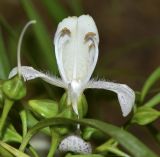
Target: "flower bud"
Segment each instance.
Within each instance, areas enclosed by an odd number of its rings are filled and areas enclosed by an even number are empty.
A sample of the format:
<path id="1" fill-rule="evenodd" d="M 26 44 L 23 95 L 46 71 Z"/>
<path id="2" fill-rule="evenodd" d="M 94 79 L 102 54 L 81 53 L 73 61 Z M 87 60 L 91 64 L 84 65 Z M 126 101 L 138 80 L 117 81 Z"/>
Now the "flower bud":
<path id="1" fill-rule="evenodd" d="M 26 88 L 24 82 L 19 76 L 16 76 L 11 79 L 4 82 L 2 88 L 5 95 L 9 98 L 15 100 L 19 100 L 23 98 L 26 94 Z"/>
<path id="2" fill-rule="evenodd" d="M 53 101 L 54 100 L 44 99 L 36 99 L 34 100 L 29 100 L 28 104 L 30 108 L 30 109 L 34 114 L 40 118 L 48 118 L 55 117 L 58 113 L 58 106 L 57 102 Z"/>
<path id="3" fill-rule="evenodd" d="M 132 120 L 132 123 L 136 123 L 140 125 L 145 125 L 150 123 L 157 119 L 160 115 L 160 112 L 154 109 L 149 107 L 143 106 L 144 107 L 139 107 L 135 113 Z"/>
<path id="4" fill-rule="evenodd" d="M 81 118 L 85 116 L 87 112 L 88 108 L 88 105 L 84 94 L 83 94 L 79 97 L 78 101 L 77 105 L 78 103 L 78 111 L 79 115 Z M 68 101 L 67 103 L 67 93 L 64 93 L 60 101 L 60 112 L 67 108 L 69 105 L 67 105 Z"/>
<path id="5" fill-rule="evenodd" d="M 88 106 L 86 98 L 84 94 L 83 94 L 79 97 L 78 104 L 78 111 L 80 118 L 84 117 L 87 113 L 88 109 Z"/>

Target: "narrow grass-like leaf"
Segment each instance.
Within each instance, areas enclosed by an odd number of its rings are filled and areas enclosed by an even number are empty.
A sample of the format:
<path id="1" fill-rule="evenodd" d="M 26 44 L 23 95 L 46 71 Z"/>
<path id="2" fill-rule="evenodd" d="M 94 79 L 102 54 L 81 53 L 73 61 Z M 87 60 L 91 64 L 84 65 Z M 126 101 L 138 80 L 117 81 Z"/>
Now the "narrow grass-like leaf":
<path id="1" fill-rule="evenodd" d="M 142 103 L 144 100 L 144 99 L 146 96 L 149 90 L 155 83 L 157 81 L 160 79 L 160 67 L 158 67 L 149 77 L 144 84 L 144 85 L 141 92 L 141 99 L 140 99 Z"/>
<path id="2" fill-rule="evenodd" d="M 0 77 L 1 79 L 5 79 L 9 76 L 8 75 L 10 68 L 10 66 L 7 54 L 6 53 L 5 47 L 3 41 L 2 34 L 1 33 L 1 29 L 0 32 Z"/>
<path id="3" fill-rule="evenodd" d="M 81 16 L 79 15 L 83 14 L 83 12 L 82 1 L 80 0 L 75 0 L 77 1 L 73 0 L 68 0 L 68 2 L 71 8 L 76 16 Z"/>
<path id="4" fill-rule="evenodd" d="M 0 147 L 0 156 L 3 157 L 15 157 L 13 155 L 4 148 L 1 146 Z"/>
<path id="5" fill-rule="evenodd" d="M 52 71 L 56 71 L 56 66 L 55 57 L 52 52 L 53 52 L 53 50 L 52 43 L 46 28 L 42 21 L 40 17 L 33 6 L 33 5 L 30 0 L 20 0 L 20 1 L 30 20 L 36 20 L 37 22 L 33 29 L 34 29 L 35 35 L 37 40 L 39 44 L 40 52 L 38 52 L 42 59 L 43 59 L 43 64 L 45 65 L 46 63 L 48 70 Z"/>
<path id="6" fill-rule="evenodd" d="M 85 125 L 90 126 L 99 130 L 103 132 L 103 133 L 112 137 L 120 143 L 128 152 L 132 154 L 133 157 L 159 157 L 151 150 L 135 137 L 131 134 L 123 129 L 107 123 L 102 122 L 97 120 L 89 119 L 82 119 L 78 120 L 63 118 L 50 118 L 52 119 L 47 119 L 40 122 L 28 131 L 27 135 L 24 138 L 20 147 L 20 150 L 23 151 L 33 135 L 34 135 L 40 130 L 48 126 L 67 125 L 75 123 L 81 124 Z"/>
<path id="7" fill-rule="evenodd" d="M 64 18 L 70 14 L 65 10 L 65 9 L 60 3 L 58 0 L 50 1 L 52 0 L 43 0 L 42 2 L 44 3 L 49 13 L 56 22 L 58 23 Z"/>
<path id="8" fill-rule="evenodd" d="M 0 15 L 0 24 L 5 31 L 10 35 L 8 36 L 13 36 L 11 37 L 15 36 L 14 37 L 16 36 L 15 30 L 14 32 L 14 28 L 13 30 L 12 28 L 9 24 L 4 18 L 4 17 Z"/>
<path id="9" fill-rule="evenodd" d="M 22 152 L 7 144 L 1 141 L 0 142 L 0 146 L 2 146 L 4 148 L 16 157 L 30 157 L 26 154 L 25 154 Z"/>
<path id="10" fill-rule="evenodd" d="M 143 105 L 145 106 L 150 107 L 153 107 L 160 103 L 160 93 L 157 94 L 147 102 Z"/>

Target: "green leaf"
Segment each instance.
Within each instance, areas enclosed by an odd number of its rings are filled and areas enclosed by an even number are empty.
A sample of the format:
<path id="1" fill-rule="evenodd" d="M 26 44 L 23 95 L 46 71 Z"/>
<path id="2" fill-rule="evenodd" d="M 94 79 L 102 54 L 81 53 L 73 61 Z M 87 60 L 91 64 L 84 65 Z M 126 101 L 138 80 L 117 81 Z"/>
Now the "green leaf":
<path id="1" fill-rule="evenodd" d="M 149 107 L 153 107 L 160 103 L 160 93 L 157 94 L 151 99 L 146 103 L 145 102 L 144 106 Z"/>
<path id="2" fill-rule="evenodd" d="M 0 142 L 0 146 L 2 146 L 4 148 L 16 157 L 30 157 L 26 154 L 25 154 L 22 152 L 7 144 L 1 141 Z"/>
<path id="3" fill-rule="evenodd" d="M 50 1 L 52 0 L 45 0 L 41 1 L 43 2 L 47 9 L 47 10 L 56 22 L 58 23 L 64 18 L 70 14 L 65 10 L 65 9 L 59 2 L 58 0 Z"/>
<path id="4" fill-rule="evenodd" d="M 82 1 L 80 0 L 68 0 L 68 2 L 71 8 L 76 16 L 81 16 L 79 15 L 83 14 L 83 12 Z"/>
<path id="5" fill-rule="evenodd" d="M 144 85 L 141 92 L 141 99 L 140 99 L 142 103 L 144 100 L 144 99 L 146 96 L 149 90 L 155 83 L 157 81 L 160 79 L 160 67 L 158 67 L 149 77 L 144 84 Z"/>
<path id="6" fill-rule="evenodd" d="M 17 36 L 17 34 L 13 28 L 11 26 L 6 20 L 3 16 L 0 15 L 0 25 L 4 30 L 6 32 L 10 35 L 8 36 L 15 37 Z"/>
<path id="7" fill-rule="evenodd" d="M 115 146 L 110 144 L 107 142 L 105 143 L 97 148 L 96 147 L 96 152 L 110 152 L 118 156 L 125 157 L 129 157 L 131 156 L 125 153 Z"/>
<path id="8" fill-rule="evenodd" d="M 0 147 L 0 157 L 15 157 L 13 155 L 4 148 L 1 146 Z"/>
<path id="9" fill-rule="evenodd" d="M 40 130 L 45 127 L 50 126 L 65 125 L 69 125 L 73 123 L 76 123 L 89 126 L 97 129 L 103 132 L 103 133 L 112 137 L 116 140 L 130 153 L 135 157 L 159 157 L 151 150 L 135 137 L 134 136 L 123 129 L 107 123 L 102 122 L 97 120 L 91 119 L 82 119 L 78 120 L 63 118 L 50 118 L 52 119 L 47 119 L 40 122 L 28 131 L 27 135 L 25 137 L 22 142 L 21 147 L 20 145 L 20 150 L 24 151 L 25 148 L 28 143 L 33 135 L 37 133 Z"/>
<path id="10" fill-rule="evenodd" d="M 38 58 L 42 58 L 43 64 L 46 64 L 49 71 L 57 71 L 55 57 L 53 54 L 53 50 L 52 43 L 46 28 L 36 10 L 33 6 L 30 0 L 20 0 L 20 1 L 28 16 L 30 20 L 36 20 L 37 22 L 37 24 L 33 27 L 35 34 L 37 40 L 39 44 L 40 52 L 38 52 L 38 56 L 41 56 Z"/>
<path id="11" fill-rule="evenodd" d="M 18 133 L 14 131 L 9 128 L 7 128 L 5 132 L 2 140 L 4 141 L 2 142 L 16 142 L 21 143 L 22 142 L 22 138 Z"/>
<path id="12" fill-rule="evenodd" d="M 3 79 L 7 79 L 8 77 L 9 72 L 10 68 L 9 62 L 6 52 L 2 36 L 1 31 L 0 29 L 0 78 Z"/>
<path id="13" fill-rule="evenodd" d="M 160 112 L 154 109 L 149 107 L 143 106 L 144 107 L 139 107 L 135 113 L 132 120 L 132 123 L 138 123 L 140 125 L 145 125 L 150 123 L 157 119 L 160 115 Z"/>

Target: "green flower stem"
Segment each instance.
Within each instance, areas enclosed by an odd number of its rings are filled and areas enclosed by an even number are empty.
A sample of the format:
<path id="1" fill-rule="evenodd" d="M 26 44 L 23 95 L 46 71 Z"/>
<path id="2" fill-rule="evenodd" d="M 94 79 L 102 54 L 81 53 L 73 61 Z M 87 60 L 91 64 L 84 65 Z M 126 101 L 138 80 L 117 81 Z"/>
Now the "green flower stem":
<path id="1" fill-rule="evenodd" d="M 33 157 L 39 157 L 39 156 L 33 147 L 32 147 L 30 144 L 29 149 Z"/>
<path id="2" fill-rule="evenodd" d="M 48 154 L 47 157 L 53 157 L 58 146 L 60 141 L 60 135 L 56 132 L 54 128 L 51 127 L 51 146 Z"/>
<path id="3" fill-rule="evenodd" d="M 0 122 L 0 136 L 2 136 L 3 128 L 7 117 L 10 110 L 13 105 L 14 102 L 12 100 L 6 99 L 4 105 L 4 106 L 1 117 Z"/>
<path id="4" fill-rule="evenodd" d="M 111 152 L 118 156 L 126 157 L 130 157 L 130 156 L 122 151 L 118 148 L 117 149 L 118 142 L 115 140 L 111 138 L 111 139 L 106 142 L 98 147 L 96 148 L 96 152 L 100 153 L 105 152 Z"/>
<path id="5" fill-rule="evenodd" d="M 27 115 L 25 110 L 24 109 L 20 112 L 20 116 L 22 123 L 22 130 L 23 138 L 27 133 Z"/>
<path id="6" fill-rule="evenodd" d="M 115 147 L 108 147 L 108 151 L 113 153 L 120 157 L 131 157 L 131 156 L 127 154 Z"/>

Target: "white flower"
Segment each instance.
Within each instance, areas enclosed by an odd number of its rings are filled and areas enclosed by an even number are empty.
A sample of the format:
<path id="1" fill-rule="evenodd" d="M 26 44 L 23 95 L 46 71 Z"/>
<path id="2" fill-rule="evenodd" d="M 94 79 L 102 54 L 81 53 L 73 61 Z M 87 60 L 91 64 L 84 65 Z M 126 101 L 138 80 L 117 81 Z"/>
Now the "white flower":
<path id="1" fill-rule="evenodd" d="M 104 81 L 95 81 L 94 79 L 90 79 L 96 65 L 98 57 L 98 51 L 99 37 L 96 25 L 93 19 L 88 15 L 83 15 L 79 17 L 70 17 L 66 18 L 61 22 L 59 24 L 55 36 L 54 41 L 56 58 L 61 78 L 58 78 L 38 71 L 31 67 L 25 66 L 21 66 L 19 71 L 25 80 L 31 80 L 36 78 L 40 78 L 49 83 L 56 86 L 63 88 L 67 91 L 68 95 L 68 105 L 72 105 L 74 111 L 78 116 L 77 102 L 79 97 L 85 89 L 92 88 L 102 89 L 109 90 L 114 92 L 118 95 L 118 99 L 122 110 L 123 116 L 127 116 L 130 112 L 134 104 L 135 99 L 135 95 L 134 91 L 127 86 L 128 85 Z M 10 73 L 9 78 L 10 78 L 17 74 L 17 68 L 14 68 Z"/>

